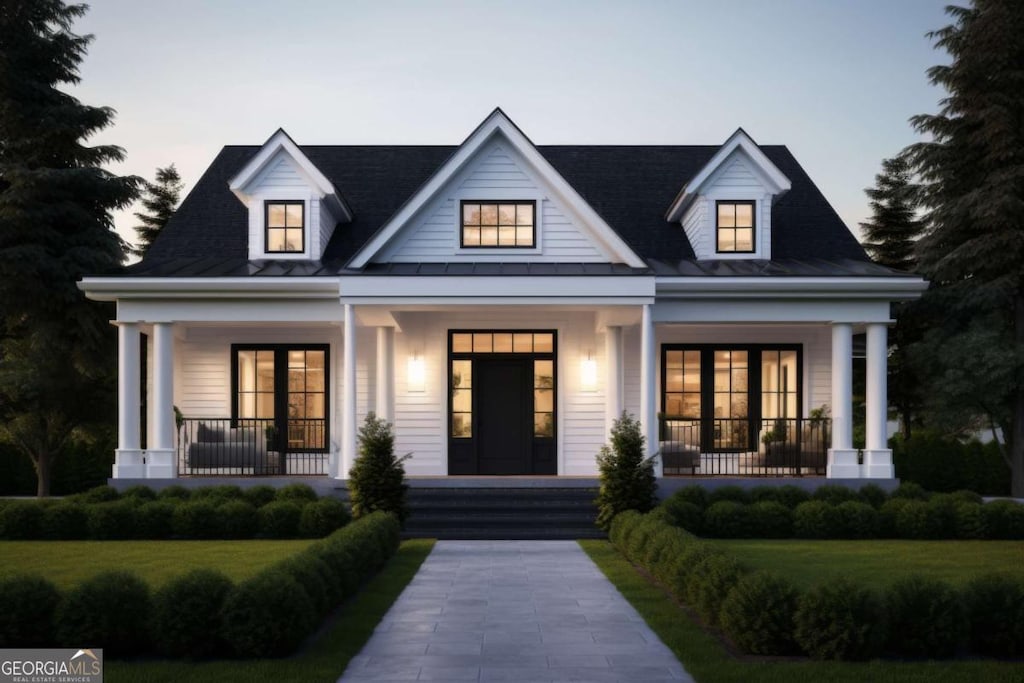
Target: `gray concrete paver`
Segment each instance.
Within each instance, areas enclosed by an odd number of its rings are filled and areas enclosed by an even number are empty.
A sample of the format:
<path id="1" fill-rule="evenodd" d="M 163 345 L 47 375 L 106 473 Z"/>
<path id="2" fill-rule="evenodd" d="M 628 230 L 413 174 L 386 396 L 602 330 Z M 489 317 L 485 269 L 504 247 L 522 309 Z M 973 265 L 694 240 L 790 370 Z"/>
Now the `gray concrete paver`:
<path id="1" fill-rule="evenodd" d="M 581 683 L 644 683 L 648 681 L 694 681 L 676 659 L 574 541 L 440 541 L 361 651 L 350 663 L 338 683 L 351 683 L 422 680 L 441 681 Z"/>

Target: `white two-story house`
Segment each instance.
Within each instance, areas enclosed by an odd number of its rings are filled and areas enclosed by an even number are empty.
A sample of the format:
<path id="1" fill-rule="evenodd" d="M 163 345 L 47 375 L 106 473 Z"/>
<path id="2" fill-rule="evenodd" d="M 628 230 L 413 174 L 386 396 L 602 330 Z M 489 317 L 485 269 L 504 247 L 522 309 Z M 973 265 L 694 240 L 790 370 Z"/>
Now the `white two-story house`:
<path id="1" fill-rule="evenodd" d="M 91 299 L 116 302 L 119 340 L 119 439 L 113 478 L 142 479 L 228 475 L 307 475 L 344 480 L 357 452 L 357 430 L 369 411 L 394 423 L 398 453 L 413 453 L 405 468 L 410 476 L 508 475 L 595 476 L 595 456 L 623 411 L 638 417 L 661 476 L 825 476 L 837 479 L 891 479 L 895 475 L 886 441 L 886 364 L 890 303 L 916 298 L 926 286 L 921 278 L 874 265 L 785 146 L 760 146 L 740 128 L 720 146 L 537 146 L 500 110 L 495 110 L 459 146 L 299 146 L 281 130 L 260 146 L 226 146 L 212 163 L 143 260 L 113 277 L 85 277 L 80 286 Z M 866 333 L 867 405 L 865 448 L 855 450 L 852 439 L 852 339 Z"/>

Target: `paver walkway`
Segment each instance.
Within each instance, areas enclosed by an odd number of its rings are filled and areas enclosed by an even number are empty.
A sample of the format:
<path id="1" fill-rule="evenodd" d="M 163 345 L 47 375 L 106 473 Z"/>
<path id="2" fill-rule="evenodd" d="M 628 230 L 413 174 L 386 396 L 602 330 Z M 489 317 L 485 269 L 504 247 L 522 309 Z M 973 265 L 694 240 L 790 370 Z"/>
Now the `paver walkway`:
<path id="1" fill-rule="evenodd" d="M 352 659 L 340 682 L 433 680 L 437 681 L 604 682 L 693 681 L 678 661 L 574 541 L 440 541 L 359 654 Z"/>

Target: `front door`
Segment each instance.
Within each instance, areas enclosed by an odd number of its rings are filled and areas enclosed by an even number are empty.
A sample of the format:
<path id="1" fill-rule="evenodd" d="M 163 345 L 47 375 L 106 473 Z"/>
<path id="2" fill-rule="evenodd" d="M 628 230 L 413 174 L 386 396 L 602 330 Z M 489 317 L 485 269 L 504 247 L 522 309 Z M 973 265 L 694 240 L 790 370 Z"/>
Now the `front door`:
<path id="1" fill-rule="evenodd" d="M 477 447 L 479 475 L 514 475 L 531 473 L 530 453 L 533 433 L 532 404 L 532 360 L 519 358 L 483 359 L 477 361 L 477 385 L 478 389 L 476 421 L 479 440 Z"/>

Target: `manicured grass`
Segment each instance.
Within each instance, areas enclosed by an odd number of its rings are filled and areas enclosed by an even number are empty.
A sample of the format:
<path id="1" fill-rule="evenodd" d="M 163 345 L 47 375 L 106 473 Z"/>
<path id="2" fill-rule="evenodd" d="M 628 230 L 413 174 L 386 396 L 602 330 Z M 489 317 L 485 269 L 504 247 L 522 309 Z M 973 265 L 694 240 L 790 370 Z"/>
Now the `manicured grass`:
<path id="1" fill-rule="evenodd" d="M 182 681 L 193 683 L 251 683 L 258 681 L 308 683 L 337 681 L 351 658 L 360 651 L 378 623 L 414 575 L 433 547 L 434 540 L 412 540 L 403 542 L 397 553 L 377 576 L 367 583 L 355 598 L 344 604 L 335 619 L 309 648 L 290 658 L 282 659 L 193 662 L 172 661 L 110 662 L 106 665 L 106 680 L 110 683 L 168 683 Z"/>
<path id="2" fill-rule="evenodd" d="M 908 574 L 922 573 L 958 586 L 979 575 L 996 571 L 1011 573 L 1024 578 L 1024 544 L 1019 541 L 958 541 L 872 540 L 856 541 L 842 540 L 715 540 L 710 542 L 720 546 L 746 566 L 774 571 L 804 588 L 828 579 L 843 576 L 866 583 L 887 584 Z"/>
<path id="3" fill-rule="evenodd" d="M 996 683 L 1020 681 L 1024 667 L 1019 663 L 1005 663 L 981 660 L 975 661 L 901 662 L 877 661 L 862 663 L 829 663 L 806 660 L 777 660 L 771 661 L 733 657 L 718 639 L 699 626 L 659 587 L 653 584 L 640 574 L 607 541 L 589 540 L 580 542 L 581 546 L 678 658 L 693 677 L 701 683 L 746 683 L 762 681 L 784 683 L 861 683 L 865 681 L 882 681 L 888 683 Z"/>
<path id="4" fill-rule="evenodd" d="M 41 574 L 62 588 L 69 587 L 103 570 L 125 569 L 137 572 L 141 578 L 156 587 L 173 577 L 195 568 L 212 568 L 220 570 L 235 581 L 249 577 L 264 568 L 298 552 L 314 541 L 302 540 L 176 541 L 0 541 L 0 576 L 22 573 Z"/>

